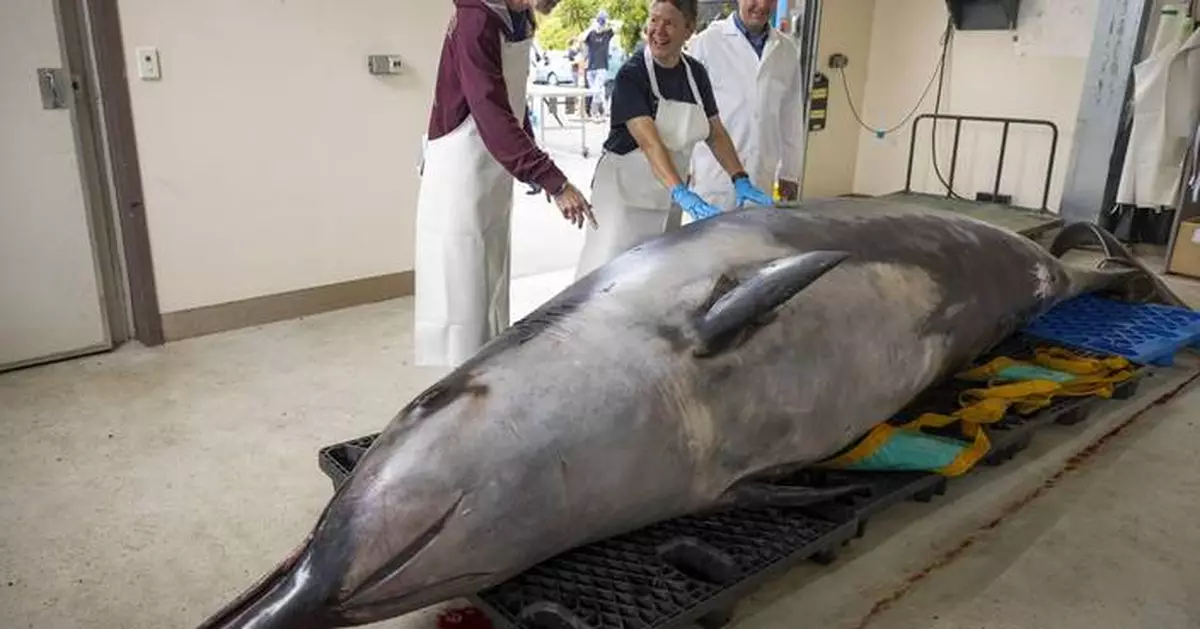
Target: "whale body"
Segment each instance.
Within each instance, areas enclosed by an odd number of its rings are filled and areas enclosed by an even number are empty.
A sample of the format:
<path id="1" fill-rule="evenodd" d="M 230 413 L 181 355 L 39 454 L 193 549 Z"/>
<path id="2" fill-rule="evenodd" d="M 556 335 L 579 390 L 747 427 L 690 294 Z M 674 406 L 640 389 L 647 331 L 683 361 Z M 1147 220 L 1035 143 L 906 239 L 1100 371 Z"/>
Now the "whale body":
<path id="1" fill-rule="evenodd" d="M 371 623 L 491 587 L 565 550 L 678 516 L 766 501 L 803 503 L 829 497 L 770 487 L 769 479 L 833 456 L 906 406 L 921 392 L 984 353 L 1037 316 L 1068 298 L 1095 291 L 1144 292 L 1146 298 L 1178 304 L 1116 241 L 1093 226 L 1069 226 L 1051 250 L 1012 232 L 954 214 L 890 199 L 833 199 L 804 204 L 800 210 L 750 209 L 691 224 L 634 248 L 571 285 L 402 408 L 339 489 L 293 556 L 202 625 L 206 629 L 315 629 Z M 1103 245 L 1115 269 L 1082 268 L 1065 265 L 1057 255 L 1089 237 Z"/>

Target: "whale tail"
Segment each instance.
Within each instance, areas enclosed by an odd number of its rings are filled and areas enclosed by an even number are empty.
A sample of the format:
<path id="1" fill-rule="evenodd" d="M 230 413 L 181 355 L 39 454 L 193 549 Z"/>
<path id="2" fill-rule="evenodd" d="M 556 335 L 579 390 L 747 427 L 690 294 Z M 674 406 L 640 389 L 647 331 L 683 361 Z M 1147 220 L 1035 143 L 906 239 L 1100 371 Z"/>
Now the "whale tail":
<path id="1" fill-rule="evenodd" d="M 1099 246 L 1104 256 L 1092 269 L 1072 266 L 1072 296 L 1094 292 L 1116 293 L 1128 301 L 1158 303 L 1191 309 L 1157 274 L 1135 257 L 1133 253 L 1112 234 L 1095 224 L 1083 222 L 1066 225 L 1056 236 L 1049 249 L 1051 254 L 1060 258 L 1069 251 L 1087 246 Z"/>

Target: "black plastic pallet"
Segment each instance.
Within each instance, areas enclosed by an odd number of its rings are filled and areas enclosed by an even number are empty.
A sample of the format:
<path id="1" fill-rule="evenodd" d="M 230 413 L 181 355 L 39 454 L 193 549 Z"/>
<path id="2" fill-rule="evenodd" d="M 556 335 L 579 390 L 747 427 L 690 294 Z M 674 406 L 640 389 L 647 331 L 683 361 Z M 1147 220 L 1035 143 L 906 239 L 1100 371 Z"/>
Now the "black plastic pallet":
<path id="1" fill-rule="evenodd" d="M 580 629 L 645 629 L 700 621 L 711 625 L 727 614 L 734 604 L 759 585 L 761 580 L 806 559 L 833 552 L 856 533 L 856 521 L 836 522 L 795 509 L 768 508 L 679 518 L 568 552 L 536 566 L 506 583 L 480 593 L 475 600 L 499 626 L 544 628 L 565 626 Z"/>
<path id="2" fill-rule="evenodd" d="M 947 490 L 948 479 L 932 473 L 806 470 L 780 482 L 813 487 L 866 486 L 869 491 L 809 507 L 745 509 L 674 519 L 576 549 L 547 560 L 508 581 L 477 594 L 473 599 L 499 629 L 668 629 L 695 623 L 711 629 L 726 623 L 738 601 L 776 575 L 808 559 L 824 564 L 835 560 L 841 546 L 863 535 L 871 517 L 905 500 L 928 501 Z M 1050 423 L 1072 424 L 1082 420 L 1097 398 L 1062 399 L 1028 418 L 1012 415 L 986 429 L 993 448 L 983 463 L 993 465 L 1007 461 L 1031 442 L 1033 432 Z M 321 449 L 318 461 L 337 489 L 378 435 L 371 435 Z M 943 411 L 956 405 L 959 392 L 971 384 L 950 381 L 925 393 L 895 420 L 904 422 L 922 411 Z M 1017 335 L 990 354 L 1028 358 L 1040 342 Z M 1128 398 L 1136 392 L 1137 377 L 1118 388 L 1116 398 Z M 945 434 L 957 434 L 953 426 Z"/>
<path id="3" fill-rule="evenodd" d="M 318 453 L 318 464 L 320 468 L 332 482 L 335 492 L 351 473 L 361 458 L 380 433 L 376 433 L 322 448 Z"/>
<path id="4" fill-rule="evenodd" d="M 819 488 L 863 484 L 872 488 L 869 495 L 850 495 L 808 508 L 812 512 L 828 518 L 842 521 L 853 519 L 856 523 L 855 537 L 863 537 L 869 521 L 876 514 L 904 501 L 930 502 L 935 496 L 944 494 L 950 480 L 938 474 L 923 472 L 881 472 L 826 470 L 809 470 L 801 473 L 798 479 L 799 484 Z M 815 558 L 819 563 L 829 563 L 834 558 L 823 555 Z"/>
<path id="5" fill-rule="evenodd" d="M 780 482 L 784 484 L 819 487 L 868 486 L 866 495 L 851 494 L 815 507 L 743 509 L 677 518 L 566 552 L 535 566 L 512 579 L 471 598 L 500 629 L 656 629 L 694 623 L 713 629 L 728 620 L 736 603 L 767 580 L 807 559 L 825 565 L 835 560 L 842 545 L 863 534 L 868 518 L 892 505 L 911 499 L 926 501 L 945 491 L 947 480 L 935 474 L 808 470 Z M 374 438 L 364 437 L 322 450 L 322 465 L 337 489 Z"/>

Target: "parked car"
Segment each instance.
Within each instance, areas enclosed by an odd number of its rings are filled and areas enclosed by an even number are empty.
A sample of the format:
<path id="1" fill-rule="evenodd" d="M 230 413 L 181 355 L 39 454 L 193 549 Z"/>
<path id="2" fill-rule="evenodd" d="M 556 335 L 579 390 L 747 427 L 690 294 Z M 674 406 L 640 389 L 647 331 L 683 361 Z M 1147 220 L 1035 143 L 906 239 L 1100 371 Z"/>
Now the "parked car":
<path id="1" fill-rule="evenodd" d="M 535 51 L 531 57 L 531 69 L 534 83 L 538 84 L 561 85 L 574 85 L 576 81 L 571 62 L 565 52 L 555 51 L 547 51 L 541 52 Z"/>

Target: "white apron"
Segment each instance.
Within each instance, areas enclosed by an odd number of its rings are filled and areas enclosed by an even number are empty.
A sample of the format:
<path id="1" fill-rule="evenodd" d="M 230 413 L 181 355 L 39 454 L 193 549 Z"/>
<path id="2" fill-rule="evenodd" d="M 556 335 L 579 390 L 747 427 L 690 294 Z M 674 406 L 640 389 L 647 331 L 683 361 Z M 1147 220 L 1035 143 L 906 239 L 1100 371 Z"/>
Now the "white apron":
<path id="1" fill-rule="evenodd" d="M 1200 29 L 1188 35 L 1190 21 L 1184 9 L 1175 14 L 1164 13 L 1160 19 L 1152 51 L 1146 59 L 1134 67 L 1134 108 L 1133 123 L 1117 196 L 1117 203 L 1149 208 L 1172 207 L 1176 205 L 1183 167 L 1189 147 L 1190 134 L 1195 128 L 1200 109 Z"/>
<path id="2" fill-rule="evenodd" d="M 513 199 L 513 178 L 487 150 L 471 115 L 451 133 L 427 143 L 417 208 L 415 252 L 415 361 L 417 365 L 455 367 L 474 355 L 483 345 L 509 325 L 510 223 Z M 502 68 L 511 108 L 519 121 L 525 113 L 531 39 L 502 43 Z"/>
<path id="3" fill-rule="evenodd" d="M 681 209 L 673 203 L 670 191 L 658 180 L 644 151 L 636 149 L 622 156 L 607 151 L 599 160 L 592 184 L 592 203 L 598 229 L 587 230 L 584 245 L 576 272 L 578 278 L 607 263 L 625 251 L 679 226 L 681 222 Z M 709 136 L 710 125 L 704 110 L 702 98 L 687 60 L 682 59 L 695 103 L 664 99 L 658 84 L 652 56 L 647 50 L 644 54 L 652 91 L 658 102 L 654 123 L 678 173 L 683 176 L 687 171 L 693 148 Z"/>

